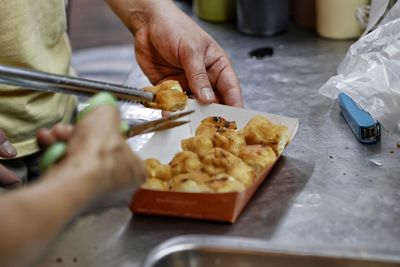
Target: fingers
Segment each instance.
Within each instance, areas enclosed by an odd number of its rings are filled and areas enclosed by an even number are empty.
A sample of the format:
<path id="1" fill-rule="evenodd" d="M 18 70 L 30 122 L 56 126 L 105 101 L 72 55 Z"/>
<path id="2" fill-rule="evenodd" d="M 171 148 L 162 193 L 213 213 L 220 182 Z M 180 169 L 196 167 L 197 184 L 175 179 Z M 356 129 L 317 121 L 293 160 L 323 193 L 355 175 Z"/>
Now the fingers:
<path id="1" fill-rule="evenodd" d="M 7 138 L 6 134 L 5 133 L 1 128 L 0 131 L 0 157 L 8 158 L 12 158 L 16 156 L 17 155 L 17 151 Z"/>
<path id="2" fill-rule="evenodd" d="M 222 102 L 227 105 L 236 107 L 243 108 L 243 100 L 240 85 L 235 73 L 232 68 L 229 66 L 220 70 L 219 71 L 218 79 L 216 82 L 216 87 L 222 99 Z"/>
<path id="3" fill-rule="evenodd" d="M 82 119 L 76 127 L 74 134 L 70 141 L 68 149 L 71 156 L 75 158 L 78 156 L 85 158 L 85 160 L 90 159 L 101 163 L 101 172 L 105 179 L 101 182 L 105 183 L 108 192 L 114 192 L 122 190 L 136 190 L 138 186 L 142 183 L 146 176 L 146 172 L 142 161 L 133 153 L 120 132 L 120 116 L 116 108 L 111 106 L 99 106 Z M 100 179 L 96 182 L 100 183 Z"/>
<path id="4" fill-rule="evenodd" d="M 0 163 L 0 185 L 5 188 L 10 189 L 18 187 L 22 185 L 22 180 L 13 172 L 2 165 Z"/>
<path id="5" fill-rule="evenodd" d="M 219 100 L 224 104 L 236 107 L 243 108 L 243 100 L 239 81 L 235 73 L 228 57 L 222 49 L 222 48 L 217 45 L 214 46 L 210 46 L 207 52 L 206 64 L 209 66 L 207 71 L 210 80 L 217 92 L 219 96 Z"/>
<path id="6" fill-rule="evenodd" d="M 203 54 L 193 50 L 187 54 L 182 56 L 182 65 L 185 71 L 188 82 L 192 92 L 201 103 L 205 104 L 212 103 L 216 101 L 216 97 L 213 90 L 209 80 L 205 65 L 204 58 Z"/>
<path id="7" fill-rule="evenodd" d="M 62 124 L 57 124 L 51 129 L 40 129 L 37 134 L 37 138 L 39 146 L 42 147 L 47 147 L 57 141 L 68 141 L 71 136 L 73 132 L 73 127 L 72 125 Z"/>
<path id="8" fill-rule="evenodd" d="M 221 97 L 220 101 L 224 104 L 236 107 L 243 108 L 243 100 L 239 81 L 225 52 L 216 43 L 212 43 L 208 45 L 204 54 L 199 51 L 189 49 L 187 55 L 182 54 L 182 67 L 184 68 L 189 85 L 193 93 L 199 101 L 201 103 L 206 104 L 216 102 L 218 102 L 216 94 L 212 88 L 216 89 L 217 94 Z"/>
<path id="9" fill-rule="evenodd" d="M 147 174 L 146 168 L 144 163 L 140 158 L 130 151 L 131 157 L 129 166 L 131 171 L 129 172 L 131 173 L 130 178 L 133 179 L 134 187 L 135 189 L 139 188 L 142 183 L 146 180 Z"/>
<path id="10" fill-rule="evenodd" d="M 76 127 L 76 135 L 80 136 L 83 138 L 88 139 L 88 145 L 93 146 L 97 146 L 102 147 L 104 142 L 111 136 L 121 136 L 120 131 L 119 133 L 120 116 L 117 109 L 115 107 L 108 105 L 103 105 L 97 107 L 93 110 L 86 116 L 82 119 Z"/>

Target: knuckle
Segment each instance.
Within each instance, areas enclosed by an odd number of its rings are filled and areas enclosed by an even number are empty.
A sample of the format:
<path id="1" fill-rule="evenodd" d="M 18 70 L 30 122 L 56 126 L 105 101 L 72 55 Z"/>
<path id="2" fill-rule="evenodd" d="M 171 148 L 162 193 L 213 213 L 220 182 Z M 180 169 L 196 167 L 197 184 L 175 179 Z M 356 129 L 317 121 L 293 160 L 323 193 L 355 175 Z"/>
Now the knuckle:
<path id="1" fill-rule="evenodd" d="M 207 73 L 203 72 L 196 72 L 195 73 L 194 72 L 192 76 L 196 81 L 200 82 L 198 81 L 207 81 L 208 83 L 208 77 Z"/>

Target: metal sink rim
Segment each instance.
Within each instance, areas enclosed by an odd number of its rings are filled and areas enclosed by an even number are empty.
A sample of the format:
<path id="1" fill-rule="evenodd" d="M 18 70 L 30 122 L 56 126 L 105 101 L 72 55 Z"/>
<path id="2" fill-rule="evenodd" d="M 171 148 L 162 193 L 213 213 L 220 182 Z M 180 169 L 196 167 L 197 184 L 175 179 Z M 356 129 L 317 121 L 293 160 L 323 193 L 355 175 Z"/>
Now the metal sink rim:
<path id="1" fill-rule="evenodd" d="M 247 252 L 278 254 L 285 254 L 291 256 L 329 257 L 330 258 L 350 260 L 381 261 L 380 262 L 400 264 L 400 251 L 382 247 L 380 249 L 358 248 L 347 246 L 336 247 L 332 246 L 328 247 L 317 244 L 313 246 L 302 246 L 282 243 L 278 244 L 257 239 L 243 237 L 229 236 L 203 235 L 184 235 L 169 239 L 160 244 L 150 251 L 142 265 L 144 267 L 153 267 L 157 262 L 165 257 L 174 253 L 182 252 L 192 250 L 203 250 L 216 249 Z"/>

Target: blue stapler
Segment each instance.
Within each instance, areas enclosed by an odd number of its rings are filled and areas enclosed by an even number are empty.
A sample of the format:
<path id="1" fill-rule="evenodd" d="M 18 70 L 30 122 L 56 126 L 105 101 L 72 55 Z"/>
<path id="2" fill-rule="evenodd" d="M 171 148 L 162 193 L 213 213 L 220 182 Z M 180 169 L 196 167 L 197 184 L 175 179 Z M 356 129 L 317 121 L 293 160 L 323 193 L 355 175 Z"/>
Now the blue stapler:
<path id="1" fill-rule="evenodd" d="M 343 116 L 345 120 L 356 137 L 361 143 L 372 143 L 376 142 L 379 138 L 380 134 L 380 126 L 379 122 L 372 117 L 369 113 L 364 110 L 351 99 L 348 95 L 344 93 L 340 93 L 338 97 L 339 105 Z"/>

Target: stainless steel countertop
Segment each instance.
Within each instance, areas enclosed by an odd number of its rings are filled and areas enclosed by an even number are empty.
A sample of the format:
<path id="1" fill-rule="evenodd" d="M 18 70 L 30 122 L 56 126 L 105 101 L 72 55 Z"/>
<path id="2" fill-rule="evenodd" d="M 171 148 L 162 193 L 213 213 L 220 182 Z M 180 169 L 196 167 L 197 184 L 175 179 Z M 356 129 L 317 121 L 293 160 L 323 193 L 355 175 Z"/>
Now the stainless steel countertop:
<path id="1" fill-rule="evenodd" d="M 258 38 L 243 36 L 237 32 L 233 24 L 211 24 L 199 21 L 201 25 L 217 40 L 230 56 L 242 84 L 246 108 L 296 117 L 300 120 L 299 132 L 269 176 L 256 193 L 234 225 L 163 217 L 132 216 L 129 210 L 124 208 L 115 209 L 78 219 L 57 241 L 47 257 L 39 266 L 139 266 L 150 249 L 169 238 L 185 234 L 211 234 L 259 238 L 272 244 L 305 246 L 322 247 L 347 247 L 364 251 L 377 251 L 400 255 L 400 150 L 396 147 L 399 137 L 383 130 L 381 142 L 371 145 L 362 145 L 355 138 L 341 116 L 336 102 L 319 95 L 317 89 L 333 74 L 351 43 L 347 41 L 334 41 L 318 38 L 310 31 L 295 27 L 281 35 L 269 38 Z M 273 46 L 275 54 L 270 58 L 256 60 L 248 57 L 248 51 L 265 46 Z M 381 167 L 370 161 L 380 162 Z"/>

